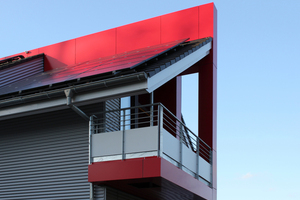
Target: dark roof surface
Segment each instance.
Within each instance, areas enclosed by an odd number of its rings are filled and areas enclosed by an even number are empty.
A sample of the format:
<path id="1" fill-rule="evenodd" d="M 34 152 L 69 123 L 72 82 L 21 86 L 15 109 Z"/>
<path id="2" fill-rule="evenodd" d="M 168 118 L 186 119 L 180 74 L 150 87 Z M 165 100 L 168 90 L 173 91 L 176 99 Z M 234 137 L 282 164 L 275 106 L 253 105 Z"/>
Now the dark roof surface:
<path id="1" fill-rule="evenodd" d="M 136 50 L 114 55 L 85 62 L 77 64 L 59 68 L 45 72 L 17 82 L 6 87 L 0 88 L 0 95 L 41 87 L 74 80 L 79 80 L 83 78 L 114 71 L 129 68 L 134 67 L 143 63 L 155 56 L 159 55 L 167 50 L 176 46 L 187 40 L 188 39 L 184 39 L 162 44 L 153 46 Z"/>
<path id="2" fill-rule="evenodd" d="M 212 40 L 212 38 L 204 38 L 188 42 L 184 42 L 188 39 L 179 40 L 163 44 L 127 52 L 93 60 L 48 71 L 0 88 L 0 93 L 1 99 L 39 92 L 84 83 L 88 81 L 101 80 L 117 76 L 139 72 L 146 72 L 150 77 L 192 53 Z"/>
<path id="3" fill-rule="evenodd" d="M 25 57 L 21 55 L 19 56 L 15 56 L 11 58 L 3 59 L 5 60 L 0 60 L 0 70 L 6 69 L 10 67 L 12 67 L 18 64 L 21 64 L 34 59 L 37 58 L 43 57 L 44 56 L 43 52 L 42 54 L 35 55 L 30 57 L 24 58 Z"/>

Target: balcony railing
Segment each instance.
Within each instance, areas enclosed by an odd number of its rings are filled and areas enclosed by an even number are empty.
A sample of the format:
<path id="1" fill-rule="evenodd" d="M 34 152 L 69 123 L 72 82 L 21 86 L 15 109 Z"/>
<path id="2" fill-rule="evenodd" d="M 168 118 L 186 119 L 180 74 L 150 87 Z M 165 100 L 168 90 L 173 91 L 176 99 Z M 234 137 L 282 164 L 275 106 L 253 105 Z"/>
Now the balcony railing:
<path id="1" fill-rule="evenodd" d="M 141 157 L 158 156 L 166 159 L 183 170 L 189 173 L 198 179 L 204 180 L 208 184 L 211 182 L 212 170 L 211 166 L 212 156 L 211 148 L 202 140 L 197 136 L 180 120 L 161 103 L 152 104 L 113 110 L 95 114 L 90 120 L 90 162 L 98 162 L 112 160 L 135 158 Z"/>

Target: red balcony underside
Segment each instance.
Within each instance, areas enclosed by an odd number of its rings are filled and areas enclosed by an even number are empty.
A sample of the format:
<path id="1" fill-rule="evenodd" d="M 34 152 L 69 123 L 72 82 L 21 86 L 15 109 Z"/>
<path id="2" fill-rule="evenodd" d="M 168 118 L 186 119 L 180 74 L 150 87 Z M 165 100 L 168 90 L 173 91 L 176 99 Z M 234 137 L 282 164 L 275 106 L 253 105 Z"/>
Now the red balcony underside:
<path id="1" fill-rule="evenodd" d="M 212 199 L 212 189 L 200 181 L 178 168 L 176 166 L 164 159 L 159 157 L 149 157 L 143 158 L 101 162 L 97 162 L 89 165 L 88 172 L 88 181 L 97 184 L 110 186 L 123 191 L 143 198 L 152 200 L 157 199 L 193 199 L 197 200 L 208 199 Z"/>

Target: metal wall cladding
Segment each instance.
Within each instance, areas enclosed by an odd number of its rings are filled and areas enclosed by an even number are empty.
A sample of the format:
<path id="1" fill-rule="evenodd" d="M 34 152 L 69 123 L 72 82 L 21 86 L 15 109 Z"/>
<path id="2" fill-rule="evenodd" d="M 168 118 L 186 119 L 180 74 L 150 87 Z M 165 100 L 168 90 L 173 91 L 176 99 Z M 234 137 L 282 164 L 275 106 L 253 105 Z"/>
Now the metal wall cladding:
<path id="1" fill-rule="evenodd" d="M 105 115 L 106 122 L 105 120 L 106 128 L 106 132 L 119 131 L 120 129 L 120 125 L 122 125 L 118 122 L 120 122 L 120 111 L 116 111 L 114 112 L 107 112 Z M 121 107 L 121 101 L 118 97 L 118 99 L 113 99 L 106 101 L 106 111 L 119 110 Z"/>
<path id="2" fill-rule="evenodd" d="M 90 199 L 89 193 L 90 187 L 88 180 L 88 122 L 83 119 L 70 109 L 57 111 L 14 119 L 0 121 L 0 153 L 1 157 L 0 164 L 0 199 L 10 200 L 11 199 L 74 199 Z"/>
<path id="3" fill-rule="evenodd" d="M 17 64 L 14 66 L 10 67 L 0 70 L 0 87 L 2 87 L 11 84 L 20 80 L 25 79 L 33 75 L 40 73 L 42 73 L 44 69 L 43 64 L 43 57 L 38 57 L 40 58 L 36 58 L 23 63 Z"/>
<path id="4" fill-rule="evenodd" d="M 70 109 L 65 109 L 36 115 L 0 121 L 0 153 L 1 157 L 0 164 L 0 199 L 10 200 L 13 199 L 45 199 L 49 200 L 54 199 L 73 199 L 90 199 L 90 185 L 88 181 L 88 134 L 89 123 Z M 141 199 L 126 193 L 111 188 L 99 186 L 94 186 L 94 199 L 97 200 L 141 200 Z M 87 106 L 79 107 L 83 110 L 88 113 L 103 111 L 104 101 L 99 103 Z M 119 108 L 120 99 L 116 99 L 107 102 L 108 109 Z"/>

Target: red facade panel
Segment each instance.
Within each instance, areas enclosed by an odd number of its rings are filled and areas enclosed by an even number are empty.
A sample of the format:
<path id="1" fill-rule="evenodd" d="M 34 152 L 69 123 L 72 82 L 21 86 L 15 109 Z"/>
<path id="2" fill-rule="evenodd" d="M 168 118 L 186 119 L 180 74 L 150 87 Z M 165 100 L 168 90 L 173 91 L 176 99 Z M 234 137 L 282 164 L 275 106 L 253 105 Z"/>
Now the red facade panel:
<path id="1" fill-rule="evenodd" d="M 143 160 L 142 158 L 140 159 L 135 159 L 123 160 L 113 161 L 94 163 L 90 165 L 89 164 L 88 170 L 89 168 L 88 177 L 88 181 L 91 182 L 107 181 L 118 180 L 132 179 L 141 178 L 143 177 Z"/>
<path id="2" fill-rule="evenodd" d="M 75 39 L 71 39 L 73 40 L 70 40 L 51 45 L 40 48 L 39 49 L 39 53 L 44 53 L 45 55 L 44 67 L 45 71 L 46 71 L 69 65 L 75 64 Z"/>
<path id="3" fill-rule="evenodd" d="M 160 177 L 161 175 L 161 159 L 156 158 L 158 157 L 152 157 L 154 158 L 150 158 L 144 159 L 144 166 L 143 178 Z"/>
<path id="4" fill-rule="evenodd" d="M 213 6 L 214 12 L 214 22 L 213 20 L 214 28 L 214 34 L 213 39 L 214 37 L 213 44 L 213 62 L 216 68 L 217 68 L 217 43 L 218 39 L 217 34 L 218 33 L 217 30 L 217 20 L 218 16 L 217 14 L 217 10 L 215 6 Z M 217 80 L 216 78 L 215 80 Z"/>
<path id="5" fill-rule="evenodd" d="M 88 60 L 91 60 L 115 54 L 116 52 L 116 29 L 111 29 L 109 30 L 100 32 L 85 36 L 78 38 L 76 38 L 76 63 L 79 63 L 84 62 Z"/>
<path id="6" fill-rule="evenodd" d="M 195 7 L 191 8 L 161 16 L 161 41 L 162 43 L 172 41 L 177 39 L 190 38 L 190 40 L 193 40 L 198 39 L 198 7 Z"/>
<path id="7" fill-rule="evenodd" d="M 160 19 L 159 17 L 155 17 L 150 19 L 138 22 L 123 26 L 117 28 L 117 53 L 123 53 L 123 52 L 154 45 L 160 44 Z M 182 39 L 184 38 L 179 38 Z"/>
<path id="8" fill-rule="evenodd" d="M 213 3 L 209 3 L 198 7 L 199 9 L 199 33 L 198 38 L 210 37 L 214 37 L 214 5 Z"/>

